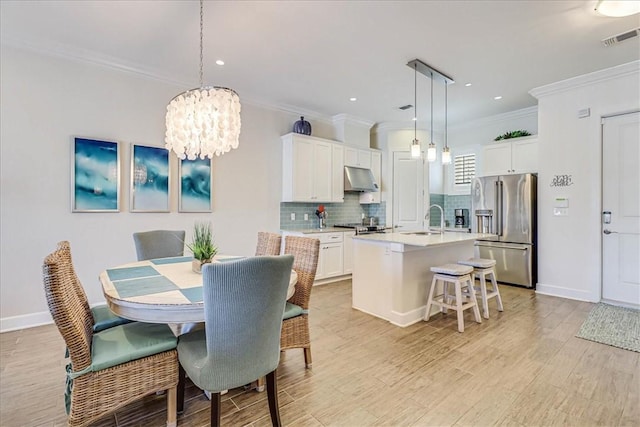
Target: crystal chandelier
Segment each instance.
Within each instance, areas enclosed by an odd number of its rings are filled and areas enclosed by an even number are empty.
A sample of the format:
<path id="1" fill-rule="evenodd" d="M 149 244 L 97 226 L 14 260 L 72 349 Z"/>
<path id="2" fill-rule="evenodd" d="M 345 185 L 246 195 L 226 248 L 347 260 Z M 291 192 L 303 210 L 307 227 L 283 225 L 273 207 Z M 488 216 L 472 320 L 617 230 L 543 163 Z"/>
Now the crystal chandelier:
<path id="1" fill-rule="evenodd" d="M 238 147 L 241 124 L 240 114 L 241 108 L 238 94 L 230 88 L 203 85 L 203 0 L 200 0 L 200 87 L 183 92 L 173 98 L 167 106 L 166 120 L 165 149 L 173 150 L 180 159 L 212 158 L 214 154 L 218 156 Z"/>

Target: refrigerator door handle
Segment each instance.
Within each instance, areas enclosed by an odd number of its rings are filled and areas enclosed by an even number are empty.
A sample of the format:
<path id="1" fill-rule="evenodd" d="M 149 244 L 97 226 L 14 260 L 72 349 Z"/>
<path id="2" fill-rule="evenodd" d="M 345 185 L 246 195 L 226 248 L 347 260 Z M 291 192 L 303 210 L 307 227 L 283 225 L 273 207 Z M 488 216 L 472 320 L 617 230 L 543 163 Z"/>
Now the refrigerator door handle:
<path id="1" fill-rule="evenodd" d="M 517 245 L 504 243 L 500 242 L 486 241 L 477 240 L 474 244 L 476 246 L 480 246 L 500 248 L 510 249 L 517 250 L 525 251 L 531 249 L 531 245 Z"/>
<path id="2" fill-rule="evenodd" d="M 503 183 L 499 179 L 496 183 L 496 198 L 495 196 L 496 204 L 495 210 L 496 214 L 496 232 L 498 236 L 503 236 Z"/>

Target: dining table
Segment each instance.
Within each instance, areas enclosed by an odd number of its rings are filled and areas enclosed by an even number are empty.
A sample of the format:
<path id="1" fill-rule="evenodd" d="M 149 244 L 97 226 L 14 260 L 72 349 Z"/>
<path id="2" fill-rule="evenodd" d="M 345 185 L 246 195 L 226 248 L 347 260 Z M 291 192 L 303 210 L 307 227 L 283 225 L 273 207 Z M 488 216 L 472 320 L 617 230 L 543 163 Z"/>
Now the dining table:
<path id="1" fill-rule="evenodd" d="M 192 268 L 192 256 L 181 256 L 179 257 L 161 258 L 135 262 L 109 268 L 100 273 L 99 278 L 108 307 L 114 314 L 127 319 L 150 323 L 184 324 L 205 322 L 202 274 L 194 272 Z M 298 274 L 292 269 L 286 299 L 293 297 Z M 245 257 L 219 254 L 214 257 L 213 263 L 236 261 Z"/>

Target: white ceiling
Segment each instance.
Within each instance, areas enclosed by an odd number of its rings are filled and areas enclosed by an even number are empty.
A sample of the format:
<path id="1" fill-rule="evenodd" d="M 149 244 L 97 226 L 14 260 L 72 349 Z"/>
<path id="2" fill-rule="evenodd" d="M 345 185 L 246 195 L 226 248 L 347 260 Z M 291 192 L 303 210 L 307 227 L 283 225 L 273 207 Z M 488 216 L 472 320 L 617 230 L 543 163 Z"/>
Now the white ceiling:
<path id="1" fill-rule="evenodd" d="M 527 93 L 533 88 L 594 71 L 640 59 L 639 37 L 611 47 L 604 47 L 600 40 L 640 26 L 640 14 L 622 18 L 605 18 L 592 11 L 596 0 L 552 1 L 205 1 L 205 84 L 231 87 L 246 101 L 286 108 L 312 116 L 325 117 L 343 113 L 378 123 L 411 122 L 413 111 L 400 111 L 397 107 L 414 102 L 414 74 L 405 64 L 416 57 L 453 78 L 457 82 L 449 87 L 449 125 L 456 125 L 467 121 L 536 105 L 536 100 Z M 135 71 L 179 84 L 176 92 L 198 86 L 199 50 L 199 3 L 194 1 L 1 1 L 1 43 L 79 58 Z M 418 115 L 421 121 L 429 119 L 429 79 L 418 73 Z M 434 113 L 436 122 L 442 120 L 444 109 L 444 87 L 437 81 L 434 92 Z M 214 63 L 219 57 L 227 63 L 222 68 Z M 503 97 L 499 102 L 492 99 L 499 94 Z"/>

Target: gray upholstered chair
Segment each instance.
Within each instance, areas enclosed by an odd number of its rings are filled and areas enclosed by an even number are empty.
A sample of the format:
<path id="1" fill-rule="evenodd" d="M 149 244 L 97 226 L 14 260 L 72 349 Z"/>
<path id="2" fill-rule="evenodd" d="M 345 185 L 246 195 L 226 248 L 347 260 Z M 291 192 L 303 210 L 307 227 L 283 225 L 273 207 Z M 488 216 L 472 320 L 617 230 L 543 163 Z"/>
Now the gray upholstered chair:
<path id="1" fill-rule="evenodd" d="M 135 244 L 138 261 L 160 258 L 183 256 L 184 254 L 185 230 L 152 230 L 154 231 L 140 232 L 133 233 L 133 237 Z"/>
<path id="2" fill-rule="evenodd" d="M 222 391 L 244 385 L 266 375 L 268 400 L 272 423 L 275 427 L 280 425 L 279 411 L 277 397 L 276 371 L 280 356 L 280 339 L 282 319 L 293 260 L 292 255 L 252 257 L 230 262 L 206 264 L 203 268 L 203 287 L 205 318 L 205 330 L 195 331 L 179 337 L 178 352 L 180 365 L 180 380 L 178 388 L 178 412 L 183 411 L 185 374 L 201 389 L 211 392 L 211 426 L 220 425 L 220 397 Z"/>

